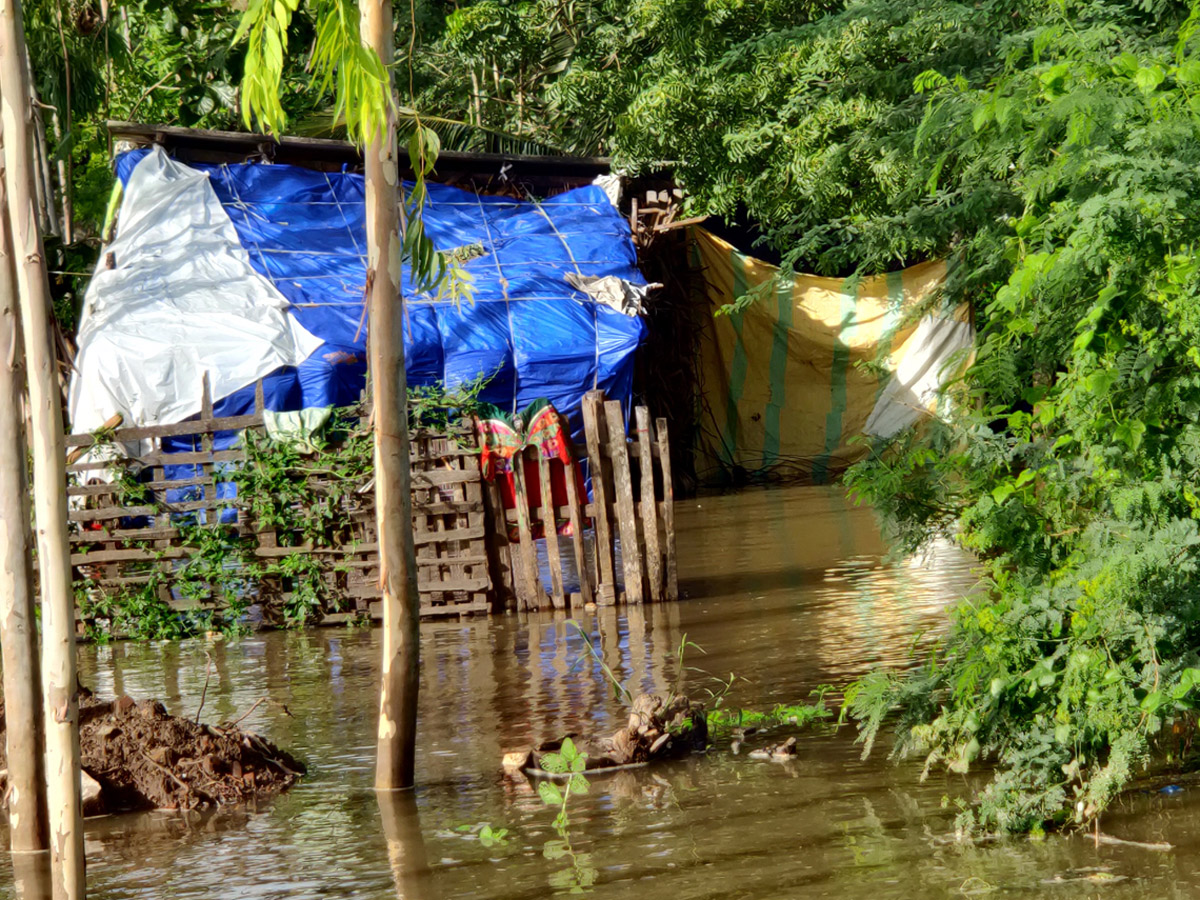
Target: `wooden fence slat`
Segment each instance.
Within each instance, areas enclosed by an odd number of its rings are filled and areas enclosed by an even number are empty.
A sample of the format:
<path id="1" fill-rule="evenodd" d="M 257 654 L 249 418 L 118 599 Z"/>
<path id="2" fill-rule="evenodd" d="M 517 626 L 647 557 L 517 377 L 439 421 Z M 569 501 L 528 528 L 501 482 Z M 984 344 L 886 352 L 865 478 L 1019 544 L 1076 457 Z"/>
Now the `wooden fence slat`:
<path id="1" fill-rule="evenodd" d="M 506 608 L 516 610 L 520 602 L 519 579 L 515 578 L 514 566 L 508 532 L 508 528 L 499 485 L 494 480 L 486 483 L 485 491 L 486 501 L 493 522 L 493 526 L 488 545 L 489 552 L 494 555 L 498 585 L 498 592 Z"/>
<path id="2" fill-rule="evenodd" d="M 616 582 L 613 551 L 613 541 L 608 510 L 610 502 L 606 481 L 606 465 L 602 448 L 606 443 L 605 417 L 603 411 L 603 391 L 593 391 L 585 394 L 582 404 L 588 459 L 594 499 L 594 513 L 593 518 L 597 580 L 597 601 L 605 606 L 616 602 Z"/>
<path id="3" fill-rule="evenodd" d="M 552 486 L 549 463 L 536 446 L 530 449 L 537 461 L 541 499 L 541 512 L 552 588 L 551 601 L 554 608 L 565 609 L 567 605 L 563 584 L 563 574 L 555 511 L 552 494 Z"/>
<path id="4" fill-rule="evenodd" d="M 634 504 L 631 471 L 627 451 L 623 414 L 620 401 L 606 401 L 604 405 L 609 433 L 609 448 L 613 466 L 613 481 L 621 545 L 627 603 L 639 603 L 643 601 L 641 555 L 637 533 L 637 522 Z"/>
<path id="5" fill-rule="evenodd" d="M 635 411 L 640 461 L 640 488 L 641 496 L 640 509 L 645 549 L 645 560 L 650 599 L 657 602 L 663 600 L 663 575 L 656 502 L 653 456 L 651 452 L 651 428 L 649 411 L 645 406 L 638 406 Z"/>
<path id="6" fill-rule="evenodd" d="M 572 546 L 579 580 L 579 591 L 577 596 L 573 591 L 572 598 L 578 596 L 580 603 L 586 605 L 594 602 L 583 532 L 583 517 L 577 481 L 577 463 L 574 452 L 572 452 L 572 463 L 565 468 L 565 480 L 568 503 L 568 517 L 570 525 Z"/>
<path id="7" fill-rule="evenodd" d="M 247 415 L 228 417 L 208 421 L 192 420 L 166 425 L 129 427 L 119 429 L 117 440 L 123 442 L 166 437 L 195 435 L 225 431 L 236 431 L 263 425 L 261 412 Z M 65 437 L 65 443 L 67 447 L 85 448 L 95 444 L 95 436 L 90 433 L 77 433 Z"/>
<path id="8" fill-rule="evenodd" d="M 676 555 L 676 537 L 674 515 L 673 484 L 669 438 L 667 419 L 658 417 L 657 422 L 658 443 L 661 451 L 659 456 L 662 473 L 664 500 L 661 509 L 664 528 L 666 564 L 665 599 L 673 601 L 679 599 L 678 569 Z"/>
<path id="9" fill-rule="evenodd" d="M 208 421 L 213 420 L 213 403 L 209 373 L 205 370 L 202 377 L 201 419 Z M 213 466 L 211 462 L 201 463 L 201 473 L 207 479 L 203 487 L 202 492 L 203 500 L 211 506 L 216 501 L 216 489 L 213 483 Z M 214 447 L 212 432 L 206 432 L 200 435 L 201 441 L 200 449 L 211 457 Z"/>
<path id="10" fill-rule="evenodd" d="M 522 575 L 525 581 L 526 609 L 535 610 L 542 608 L 545 596 L 539 580 L 535 546 L 529 519 L 529 499 L 525 484 L 523 453 L 518 453 L 512 459 L 512 469 L 514 482 L 519 542 L 515 551 L 519 553 Z"/>

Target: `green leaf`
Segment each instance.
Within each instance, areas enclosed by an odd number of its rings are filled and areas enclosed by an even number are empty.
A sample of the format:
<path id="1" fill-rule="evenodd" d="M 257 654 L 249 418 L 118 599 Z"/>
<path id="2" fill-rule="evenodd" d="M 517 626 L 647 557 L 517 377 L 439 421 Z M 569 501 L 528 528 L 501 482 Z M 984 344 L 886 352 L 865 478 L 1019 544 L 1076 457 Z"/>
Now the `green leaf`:
<path id="1" fill-rule="evenodd" d="M 563 802 L 563 796 L 559 789 L 554 783 L 547 781 L 541 781 L 538 786 L 538 794 L 546 805 L 555 806 L 561 806 Z"/>
<path id="2" fill-rule="evenodd" d="M 1160 65 L 1139 68 L 1135 74 L 1134 80 L 1139 89 L 1145 94 L 1153 93 L 1165 80 L 1165 71 Z"/>
<path id="3" fill-rule="evenodd" d="M 1184 84 L 1191 85 L 1200 84 L 1200 60 L 1192 59 L 1181 63 L 1175 70 L 1174 74 L 1177 80 Z"/>
<path id="4" fill-rule="evenodd" d="M 1015 485 L 1010 482 L 1006 482 L 995 487 L 992 491 L 992 495 L 993 499 L 997 505 L 1001 505 L 1014 493 L 1016 489 Z"/>

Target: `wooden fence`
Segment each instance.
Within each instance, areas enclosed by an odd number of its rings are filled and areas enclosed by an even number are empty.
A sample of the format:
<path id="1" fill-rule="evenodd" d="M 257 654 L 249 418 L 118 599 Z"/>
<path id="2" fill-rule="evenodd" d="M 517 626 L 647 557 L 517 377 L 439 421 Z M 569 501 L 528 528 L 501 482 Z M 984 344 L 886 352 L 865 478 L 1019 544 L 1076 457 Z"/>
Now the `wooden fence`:
<path id="1" fill-rule="evenodd" d="M 514 510 L 501 510 L 499 489 L 493 484 L 488 487 L 488 508 L 493 522 L 491 546 L 506 601 L 510 607 L 527 610 L 573 607 L 584 604 L 636 603 L 678 598 L 673 492 L 669 440 L 665 418 L 652 423 L 647 407 L 635 408 L 629 439 L 620 402 L 606 401 L 602 390 L 584 396 L 585 447 L 572 449 L 575 464 L 585 467 L 591 479 L 592 500 L 581 494 L 574 478 L 566 477 L 567 506 L 555 507 L 550 487 L 552 467 L 562 464 L 543 458 L 534 447 L 527 447 L 522 454 L 538 468 L 540 506 L 531 505 L 522 466 L 513 464 L 517 502 Z M 549 584 L 543 584 L 534 534 L 543 532 Z M 573 576 L 577 588 L 568 591 L 566 570 Z M 518 540 L 508 539 L 514 530 Z"/>
<path id="2" fill-rule="evenodd" d="M 633 439 L 627 441 L 620 404 L 595 391 L 585 397 L 586 446 L 574 454 L 579 464 L 590 467 L 594 497 L 590 502 L 567 477 L 568 505 L 555 508 L 549 485 L 554 462 L 537 459 L 543 504 L 531 510 L 521 466 L 516 466 L 517 509 L 503 510 L 498 486 L 481 479 L 477 437 L 470 426 L 439 434 L 417 429 L 412 436 L 413 522 L 422 615 L 471 614 L 505 607 L 526 610 L 674 598 L 678 596 L 669 443 L 664 419 L 652 425 L 646 408 L 635 410 Z M 379 565 L 372 491 L 368 482 L 342 495 L 340 524 L 316 543 L 280 527 L 261 527 L 222 484 L 229 469 L 246 464 L 246 447 L 224 439 L 244 430 L 264 432 L 261 384 L 252 414 L 216 419 L 205 382 L 200 418 L 172 425 L 115 429 L 107 437 L 115 443 L 148 447 L 135 457 L 113 461 L 78 460 L 97 444 L 94 434 L 68 436 L 73 562 L 78 588 L 92 596 L 111 596 L 134 590 L 149 591 L 175 611 L 222 603 L 218 592 L 179 591 L 185 572 L 197 555 L 196 528 L 222 528 L 241 548 L 230 565 L 254 566 L 266 575 L 244 588 L 272 619 L 312 586 L 280 562 L 298 556 L 320 558 L 321 617 L 327 622 L 377 613 Z M 321 474 L 309 475 L 311 495 L 319 498 L 327 487 Z M 539 576 L 537 546 L 544 543 L 549 585 Z M 164 439 L 188 440 L 194 449 L 168 453 Z M 544 531 L 544 541 L 534 541 L 536 531 Z"/>

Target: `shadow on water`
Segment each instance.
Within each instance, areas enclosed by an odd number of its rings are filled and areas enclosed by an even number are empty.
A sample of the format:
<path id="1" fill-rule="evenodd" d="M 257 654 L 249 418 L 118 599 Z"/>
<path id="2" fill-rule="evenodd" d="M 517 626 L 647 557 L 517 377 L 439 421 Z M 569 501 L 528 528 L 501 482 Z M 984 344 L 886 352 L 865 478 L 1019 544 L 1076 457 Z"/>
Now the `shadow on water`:
<path id="1" fill-rule="evenodd" d="M 502 752 L 568 731 L 611 733 L 626 717 L 565 617 L 547 613 L 423 624 L 418 790 L 381 798 L 372 791 L 378 633 L 347 629 L 263 634 L 231 644 L 117 644 L 80 650 L 83 681 L 99 693 L 162 697 L 172 713 L 196 714 L 210 656 L 214 662 L 202 717 L 214 722 L 236 718 L 265 696 L 244 724 L 306 759 L 311 775 L 290 793 L 255 807 L 202 814 L 159 813 L 88 820 L 87 849 L 92 900 L 158 900 L 162 898 L 540 898 L 567 890 L 585 867 L 602 897 L 739 898 L 835 897 L 839 900 L 960 897 L 994 893 L 1010 897 L 1197 897 L 1200 891 L 1200 793 L 1128 795 L 1106 819 L 1105 830 L 1135 841 L 1171 841 L 1174 853 L 1094 845 L 1079 837 L 965 846 L 947 840 L 952 818 L 942 799 L 965 795 L 964 781 L 938 775 L 923 783 L 914 764 L 892 765 L 880 753 L 863 762 L 852 730 L 802 733 L 795 762 L 756 762 L 723 746 L 686 761 L 594 779 L 588 794 L 570 799 L 570 840 L 587 867 L 544 855 L 554 817 L 529 783 L 500 776 Z M 804 700 L 819 684 L 840 684 L 878 664 L 909 665 L 916 636 L 936 637 L 946 626 L 945 607 L 973 588 L 970 558 L 945 545 L 918 559 L 889 561 L 870 512 L 848 504 L 836 490 L 806 488 L 702 498 L 680 509 L 680 568 L 688 601 L 624 609 L 605 608 L 577 617 L 611 668 L 635 690 L 664 692 L 674 677 L 673 655 L 684 635 L 705 649 L 688 662 L 715 674 L 737 673 L 730 704 L 759 708 Z M 0 859 L 0 897 L 40 900 L 45 894 L 25 860 Z M 507 830 L 507 842 L 485 846 L 477 835 L 483 824 Z"/>

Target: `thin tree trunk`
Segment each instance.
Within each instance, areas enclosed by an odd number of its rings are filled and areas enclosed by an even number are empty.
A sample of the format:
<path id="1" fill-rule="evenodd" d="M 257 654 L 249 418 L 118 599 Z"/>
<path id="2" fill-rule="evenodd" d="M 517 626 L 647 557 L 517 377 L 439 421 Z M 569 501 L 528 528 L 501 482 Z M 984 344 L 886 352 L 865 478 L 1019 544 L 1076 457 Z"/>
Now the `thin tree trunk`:
<path id="1" fill-rule="evenodd" d="M 73 243 L 72 159 L 70 148 L 63 145 L 64 135 L 71 140 L 72 122 L 71 104 L 72 90 L 72 81 L 70 60 L 63 23 L 62 4 L 55 4 L 56 19 L 60 40 L 64 70 L 64 92 L 63 109 L 53 111 L 53 127 L 58 147 L 58 156 L 56 163 L 61 197 L 63 243 L 67 245 Z M 65 120 L 65 133 L 63 126 Z"/>
<path id="2" fill-rule="evenodd" d="M 50 318 L 51 303 L 43 247 L 37 227 L 32 187 L 34 146 L 30 123 L 33 117 L 25 66 L 26 57 L 19 0 L 0 0 L 0 118 L 6 138 L 4 149 L 9 218 L 16 264 L 15 268 L 28 370 L 34 466 L 34 491 L 42 604 L 44 708 L 46 735 L 46 759 L 53 895 L 56 900 L 82 900 L 85 894 L 84 856 L 80 788 L 80 756 L 74 631 L 75 619 L 68 537 L 63 419 Z"/>
<path id="3" fill-rule="evenodd" d="M 34 178 L 39 226 L 42 234 L 58 236 L 60 232 L 57 214 L 55 209 L 53 184 L 46 141 L 45 128 L 41 113 L 41 106 L 37 93 L 31 61 L 26 51 L 25 62 L 25 70 L 26 78 L 25 87 L 32 116 L 32 127 Z M 10 0 L 16 4 L 20 0 Z"/>
<path id="4" fill-rule="evenodd" d="M 8 765 L 10 838 L 12 851 L 40 851 L 49 848 L 45 792 L 44 737 L 31 556 L 30 510 L 27 474 L 23 403 L 25 376 L 19 330 L 18 301 L 8 217 L 0 212 L 0 654 L 3 658 L 7 761 Z M 3 123 L 0 119 L 0 210 L 8 209 L 4 180 Z"/>
<path id="5" fill-rule="evenodd" d="M 71 159 L 69 150 L 64 154 L 59 156 L 55 162 L 60 194 L 63 243 L 68 245 L 74 242 L 73 231 L 73 209 Z M 63 131 L 59 114 L 55 112 L 52 118 L 52 125 L 56 139 L 61 149 L 63 146 Z"/>
<path id="6" fill-rule="evenodd" d="M 417 708 L 419 649 L 419 605 L 412 527 L 401 282 L 401 244 L 395 111 L 389 96 L 385 129 L 368 141 L 365 151 L 366 225 L 368 243 L 369 365 L 374 401 L 375 492 L 383 615 L 383 655 L 375 789 L 398 790 L 413 786 Z M 389 70 L 389 86 L 394 55 L 394 27 L 391 0 L 360 0 L 362 41 L 377 52 Z"/>

